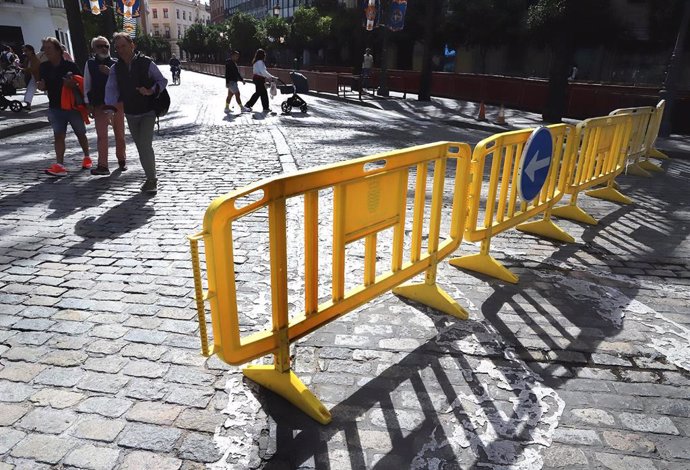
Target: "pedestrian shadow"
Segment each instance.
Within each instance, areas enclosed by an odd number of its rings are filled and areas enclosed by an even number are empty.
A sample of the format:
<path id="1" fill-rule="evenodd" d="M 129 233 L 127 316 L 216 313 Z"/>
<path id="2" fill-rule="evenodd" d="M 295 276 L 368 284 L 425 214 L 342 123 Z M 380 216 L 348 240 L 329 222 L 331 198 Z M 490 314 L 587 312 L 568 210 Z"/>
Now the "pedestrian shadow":
<path id="1" fill-rule="evenodd" d="M 140 193 L 121 202 L 97 217 L 90 216 L 82 219 L 75 224 L 74 233 L 84 238 L 64 252 L 65 258 L 78 257 L 93 249 L 94 245 L 98 242 L 106 240 L 113 240 L 146 224 L 155 213 L 154 207 L 148 203 L 153 196 Z"/>

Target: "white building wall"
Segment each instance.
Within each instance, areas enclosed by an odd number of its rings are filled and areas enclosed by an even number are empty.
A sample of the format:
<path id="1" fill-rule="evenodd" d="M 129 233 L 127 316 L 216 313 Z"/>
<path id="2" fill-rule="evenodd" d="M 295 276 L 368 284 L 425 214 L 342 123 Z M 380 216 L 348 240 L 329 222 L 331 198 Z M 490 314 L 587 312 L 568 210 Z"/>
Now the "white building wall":
<path id="1" fill-rule="evenodd" d="M 57 8 L 49 8 L 47 0 L 24 0 L 24 4 L 0 2 L 0 25 L 20 27 L 22 32 L 24 43 L 32 45 L 38 51 L 41 46 L 41 38 L 48 36 L 55 36 L 57 30 L 64 36 L 69 37 L 69 30 L 65 11 L 60 0 L 51 0 L 51 4 Z M 67 48 L 72 53 L 71 40 Z"/>

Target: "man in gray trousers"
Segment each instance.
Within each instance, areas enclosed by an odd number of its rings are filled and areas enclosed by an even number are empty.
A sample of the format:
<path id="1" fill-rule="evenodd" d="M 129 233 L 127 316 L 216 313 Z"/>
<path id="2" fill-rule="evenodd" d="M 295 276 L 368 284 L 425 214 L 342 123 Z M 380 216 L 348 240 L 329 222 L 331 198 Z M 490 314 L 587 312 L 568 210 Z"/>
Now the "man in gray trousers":
<path id="1" fill-rule="evenodd" d="M 154 126 L 156 118 L 153 105 L 153 98 L 163 91 L 167 87 L 167 82 L 154 62 L 148 57 L 135 51 L 135 45 L 131 37 L 126 33 L 116 33 L 113 38 L 113 45 L 120 59 L 110 70 L 106 86 L 105 103 L 109 113 L 116 112 L 114 106 L 119 102 L 123 102 L 125 115 L 131 135 L 136 145 L 140 160 L 146 176 L 146 181 L 141 188 L 142 192 L 157 193 L 157 180 L 154 151 L 152 145 Z"/>

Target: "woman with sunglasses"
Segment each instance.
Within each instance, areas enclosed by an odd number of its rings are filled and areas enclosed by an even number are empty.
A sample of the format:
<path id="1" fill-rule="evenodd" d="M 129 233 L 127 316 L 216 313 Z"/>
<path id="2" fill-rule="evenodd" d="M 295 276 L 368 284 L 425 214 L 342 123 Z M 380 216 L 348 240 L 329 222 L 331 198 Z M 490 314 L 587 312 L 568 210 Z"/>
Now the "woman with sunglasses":
<path id="1" fill-rule="evenodd" d="M 92 39 L 91 44 L 93 55 L 87 62 L 84 68 L 85 94 L 85 102 L 89 105 L 89 109 L 93 113 L 97 135 L 98 161 L 97 167 L 91 170 L 92 175 L 109 175 L 108 156 L 109 142 L 108 127 L 111 117 L 105 110 L 105 89 L 111 67 L 117 62 L 110 55 L 110 45 L 108 40 L 101 35 Z M 112 123 L 115 136 L 116 152 L 119 168 L 122 172 L 126 170 L 126 149 L 123 104 L 120 102 L 115 105 L 117 112 L 112 117 Z"/>

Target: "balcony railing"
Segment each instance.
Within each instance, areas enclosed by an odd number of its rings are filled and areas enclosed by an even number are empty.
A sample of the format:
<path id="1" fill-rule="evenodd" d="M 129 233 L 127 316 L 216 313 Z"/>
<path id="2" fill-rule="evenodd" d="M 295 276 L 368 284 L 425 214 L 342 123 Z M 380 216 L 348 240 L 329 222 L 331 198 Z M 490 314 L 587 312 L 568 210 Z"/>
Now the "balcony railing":
<path id="1" fill-rule="evenodd" d="M 50 8 L 63 9 L 64 9 L 64 4 L 63 0 L 48 0 L 48 5 Z"/>
<path id="2" fill-rule="evenodd" d="M 5 3 L 22 4 L 25 2 L 22 0 L 0 0 L 0 3 L 4 2 Z"/>

